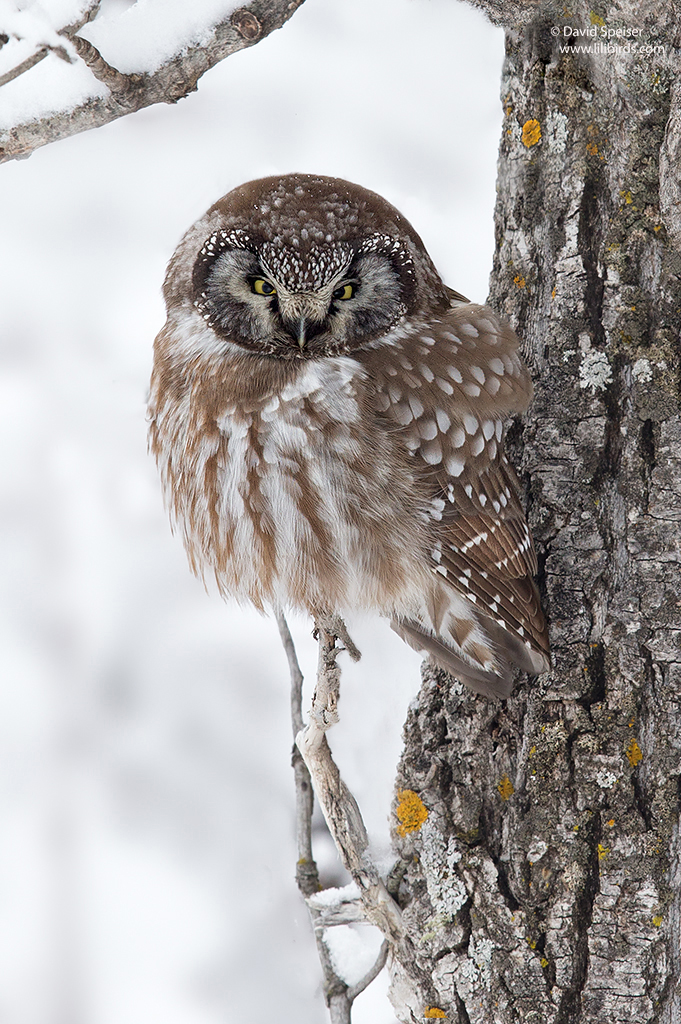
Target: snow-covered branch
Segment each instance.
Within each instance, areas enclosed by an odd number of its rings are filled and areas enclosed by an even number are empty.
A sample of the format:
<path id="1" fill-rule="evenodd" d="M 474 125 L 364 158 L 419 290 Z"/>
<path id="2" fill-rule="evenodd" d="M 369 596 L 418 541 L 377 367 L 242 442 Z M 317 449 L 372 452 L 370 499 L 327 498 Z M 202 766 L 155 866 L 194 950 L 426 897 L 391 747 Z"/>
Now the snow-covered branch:
<path id="1" fill-rule="evenodd" d="M 150 0 L 144 5 L 135 3 L 125 11 L 100 10 L 100 0 L 63 0 L 46 11 L 37 4 L 19 9 L 11 0 L 0 1 L 0 162 L 26 156 L 41 146 L 106 123 L 155 103 L 174 103 L 196 89 L 200 76 L 232 53 L 258 42 L 289 19 L 304 0 L 254 0 L 246 6 L 239 6 L 238 0 L 212 0 L 199 6 Z"/>

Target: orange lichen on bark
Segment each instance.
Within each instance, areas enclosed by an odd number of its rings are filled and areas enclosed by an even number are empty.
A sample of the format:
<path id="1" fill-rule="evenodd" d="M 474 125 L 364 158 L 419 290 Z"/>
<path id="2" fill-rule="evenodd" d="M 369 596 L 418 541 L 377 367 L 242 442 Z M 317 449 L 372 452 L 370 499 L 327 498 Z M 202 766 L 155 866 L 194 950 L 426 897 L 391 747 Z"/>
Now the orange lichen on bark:
<path id="1" fill-rule="evenodd" d="M 424 1018 L 431 1019 L 443 1019 L 447 1017 L 447 1015 L 442 1009 L 435 1007 L 426 1007 L 424 1014 Z"/>
<path id="2" fill-rule="evenodd" d="M 428 816 L 428 811 L 419 796 L 412 790 L 399 790 L 398 795 L 398 802 L 396 813 L 400 823 L 397 827 L 397 835 L 404 836 L 410 832 L 418 830 L 424 823 Z"/>
<path id="3" fill-rule="evenodd" d="M 514 794 L 514 788 L 508 776 L 509 775 L 504 775 L 497 785 L 497 788 L 501 796 L 502 800 L 506 801 Z"/>
<path id="4" fill-rule="evenodd" d="M 625 751 L 628 759 L 632 767 L 634 767 L 644 758 L 640 747 L 635 738 L 632 738 Z"/>
<path id="5" fill-rule="evenodd" d="M 538 143 L 541 138 L 541 127 L 539 121 L 535 119 L 530 119 L 525 122 L 522 129 L 522 143 L 528 148 L 530 148 Z"/>

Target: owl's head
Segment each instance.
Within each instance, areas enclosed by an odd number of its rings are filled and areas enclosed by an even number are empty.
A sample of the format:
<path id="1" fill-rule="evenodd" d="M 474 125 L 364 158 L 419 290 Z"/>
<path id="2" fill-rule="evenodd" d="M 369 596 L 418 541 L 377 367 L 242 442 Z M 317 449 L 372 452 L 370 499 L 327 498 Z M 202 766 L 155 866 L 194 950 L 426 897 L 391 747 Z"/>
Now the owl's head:
<path id="1" fill-rule="evenodd" d="M 164 290 L 168 307 L 191 303 L 218 337 L 258 354 L 288 359 L 304 359 L 347 353 L 373 344 L 407 317 L 448 307 L 447 292 L 418 235 L 400 213 L 377 194 L 339 179 L 308 175 L 292 175 L 251 181 L 227 194 L 185 235 L 169 267 Z"/>

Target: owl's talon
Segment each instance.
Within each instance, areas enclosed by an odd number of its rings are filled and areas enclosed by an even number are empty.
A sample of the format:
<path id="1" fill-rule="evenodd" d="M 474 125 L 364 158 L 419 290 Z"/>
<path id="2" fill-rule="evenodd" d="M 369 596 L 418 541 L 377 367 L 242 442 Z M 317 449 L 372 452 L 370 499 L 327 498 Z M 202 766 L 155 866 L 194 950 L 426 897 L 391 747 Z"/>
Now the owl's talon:
<path id="1" fill-rule="evenodd" d="M 320 631 L 324 632 L 327 636 L 333 639 L 333 647 L 334 655 L 343 651 L 347 652 L 352 660 L 356 662 L 360 660 L 361 653 L 349 634 L 347 627 L 341 616 L 334 613 L 316 613 L 315 617 L 316 621 L 312 636 L 319 641 Z M 338 640 L 342 646 L 335 646 Z"/>
<path id="2" fill-rule="evenodd" d="M 339 721 L 339 716 L 337 712 L 327 708 L 318 709 L 313 706 L 311 714 L 316 724 L 321 730 L 325 732 Z"/>
<path id="3" fill-rule="evenodd" d="M 338 704 L 338 678 L 333 673 L 331 677 L 324 675 L 320 676 L 312 701 L 311 716 L 319 728 L 325 731 L 334 725 L 339 721 Z"/>

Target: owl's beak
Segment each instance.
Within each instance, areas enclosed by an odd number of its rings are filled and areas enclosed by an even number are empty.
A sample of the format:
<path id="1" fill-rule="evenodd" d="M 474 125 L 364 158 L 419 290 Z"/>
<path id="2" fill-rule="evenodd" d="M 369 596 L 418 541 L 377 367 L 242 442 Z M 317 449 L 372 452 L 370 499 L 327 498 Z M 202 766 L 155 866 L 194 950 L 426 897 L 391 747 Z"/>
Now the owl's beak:
<path id="1" fill-rule="evenodd" d="M 310 340 L 324 331 L 324 318 L 327 312 L 327 308 L 315 293 L 297 293 L 290 295 L 280 294 L 280 312 L 284 328 L 302 353 L 307 347 Z"/>
<path id="2" fill-rule="evenodd" d="M 304 349 L 306 342 L 306 325 L 305 316 L 301 315 L 299 320 L 298 327 L 297 341 L 301 351 Z"/>

